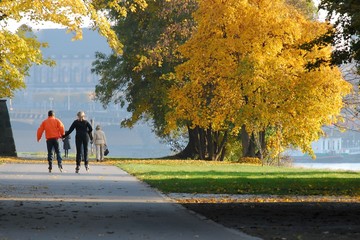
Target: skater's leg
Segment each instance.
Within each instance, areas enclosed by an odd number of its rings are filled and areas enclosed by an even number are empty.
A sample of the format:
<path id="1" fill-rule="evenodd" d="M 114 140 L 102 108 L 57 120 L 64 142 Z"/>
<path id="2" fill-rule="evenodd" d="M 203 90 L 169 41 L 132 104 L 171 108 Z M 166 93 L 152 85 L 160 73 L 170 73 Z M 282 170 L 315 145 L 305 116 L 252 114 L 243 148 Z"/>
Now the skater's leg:
<path id="1" fill-rule="evenodd" d="M 75 142 L 76 144 L 76 172 L 80 171 L 79 170 L 82 156 L 82 142 L 80 137 L 76 136 Z"/>
<path id="2" fill-rule="evenodd" d="M 58 140 L 55 140 L 54 143 L 54 147 L 56 154 L 57 158 L 58 166 L 61 172 L 62 170 L 62 160 L 60 152 L 59 144 Z"/>
<path id="3" fill-rule="evenodd" d="M 83 138 L 82 140 L 83 146 L 84 162 L 86 170 L 90 169 L 88 167 L 89 163 L 88 156 L 88 138 Z"/>
<path id="4" fill-rule="evenodd" d="M 98 161 L 102 160 L 101 159 L 101 151 L 102 147 L 101 146 L 103 145 L 99 144 L 95 144 L 96 159 Z"/>
<path id="5" fill-rule="evenodd" d="M 49 172 L 51 172 L 52 168 L 53 152 L 53 141 L 52 143 L 51 139 L 50 139 L 46 141 L 47 147 L 47 158 L 49 167 L 48 168 Z"/>

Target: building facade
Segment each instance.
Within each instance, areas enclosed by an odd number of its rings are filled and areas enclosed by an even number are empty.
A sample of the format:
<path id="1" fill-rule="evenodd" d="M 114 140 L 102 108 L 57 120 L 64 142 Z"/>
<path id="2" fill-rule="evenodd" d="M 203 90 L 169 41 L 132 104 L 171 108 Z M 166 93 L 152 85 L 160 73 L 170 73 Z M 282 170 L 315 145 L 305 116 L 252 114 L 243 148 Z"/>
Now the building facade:
<path id="1" fill-rule="evenodd" d="M 33 66 L 29 72 L 29 76 L 25 78 L 26 89 L 16 92 L 14 98 L 10 100 L 10 115 L 14 121 L 33 121 L 37 122 L 37 119 L 42 119 L 49 109 L 53 109 L 64 118 L 71 117 L 73 120 L 74 113 L 81 110 L 85 111 L 89 117 L 99 119 L 106 117 L 104 121 L 110 123 L 114 122 L 119 123 L 115 118 L 122 120 L 126 115 L 126 111 L 115 105 L 111 105 L 105 110 L 100 103 L 94 100 L 95 94 L 95 87 L 99 80 L 99 76 L 91 72 L 92 65 L 95 60 L 95 54 L 98 52 L 109 54 L 111 50 L 108 46 L 106 39 L 94 31 L 87 29 L 83 29 L 83 40 L 71 41 L 72 35 L 66 33 L 66 29 L 44 29 L 35 33 L 39 41 L 48 43 L 50 47 L 42 49 L 44 57 L 56 61 L 56 66 L 51 67 L 43 65 Z"/>

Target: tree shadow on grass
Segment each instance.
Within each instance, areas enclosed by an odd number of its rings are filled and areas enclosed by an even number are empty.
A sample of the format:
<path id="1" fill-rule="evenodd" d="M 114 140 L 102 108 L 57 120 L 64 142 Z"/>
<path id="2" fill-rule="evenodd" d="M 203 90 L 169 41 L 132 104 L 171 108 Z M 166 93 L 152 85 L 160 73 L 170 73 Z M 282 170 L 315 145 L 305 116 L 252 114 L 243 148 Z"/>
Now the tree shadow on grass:
<path id="1" fill-rule="evenodd" d="M 360 196 L 360 179 L 356 173 L 346 172 L 339 177 L 335 177 L 334 175 L 327 172 L 322 172 L 318 176 L 319 172 L 311 172 L 307 173 L 301 172 L 290 173 L 285 175 L 281 173 L 262 174 L 256 173 L 257 174 L 238 172 L 219 172 L 215 171 L 199 172 L 190 172 L 181 171 L 177 172 L 149 172 L 142 176 L 143 180 L 151 185 L 165 192 L 202 193 L 215 193 L 238 194 L 264 194 L 287 195 L 339 195 Z"/>
<path id="2" fill-rule="evenodd" d="M 360 239 L 360 203 L 310 202 L 282 203 L 261 203 L 249 202 L 247 203 L 189 203 L 183 204 L 183 206 L 227 227 L 237 229 L 253 236 L 260 237 L 265 240 L 270 239 L 338 239 L 347 240 Z"/>

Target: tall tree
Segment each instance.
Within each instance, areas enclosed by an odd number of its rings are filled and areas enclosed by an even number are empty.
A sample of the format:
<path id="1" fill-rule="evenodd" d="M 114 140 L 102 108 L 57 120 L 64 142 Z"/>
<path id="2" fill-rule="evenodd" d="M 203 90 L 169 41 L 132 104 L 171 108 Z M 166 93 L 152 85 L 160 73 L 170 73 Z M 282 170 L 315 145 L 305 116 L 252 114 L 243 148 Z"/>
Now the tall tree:
<path id="1" fill-rule="evenodd" d="M 330 32 L 326 34 L 321 38 L 317 40 L 327 43 L 331 43 L 334 47 L 331 62 L 335 65 L 341 66 L 343 74 L 346 80 L 355 86 L 360 84 L 359 78 L 360 68 L 360 1 L 344 0 L 322 0 L 320 1 L 319 9 L 326 10 L 327 14 L 326 19 L 334 24 L 336 31 Z M 346 120 L 345 122 L 337 125 L 339 128 L 344 129 L 359 130 L 358 118 L 359 116 L 359 93 L 358 89 L 344 100 L 346 107 L 343 111 L 343 115 Z"/>
<path id="2" fill-rule="evenodd" d="M 198 24 L 198 29 L 188 42 L 178 49 L 188 61 L 175 68 L 174 84 L 170 90 L 170 96 L 173 111 L 167 113 L 167 119 L 175 128 L 178 121 L 188 121 L 194 129 L 198 127 L 205 129 L 204 144 L 208 149 L 206 158 L 219 158 L 213 155 L 214 147 L 222 147 L 228 133 L 236 134 L 241 131 L 252 138 L 264 138 L 264 131 L 270 127 L 282 130 L 283 144 L 296 146 L 312 155 L 311 143 L 322 134 L 321 126 L 336 121 L 342 106 L 342 97 L 349 92 L 350 86 L 343 80 L 339 69 L 318 61 L 318 59 L 330 59 L 331 46 L 321 48 L 316 45 L 309 47 L 306 43 L 329 31 L 330 26 L 324 23 L 313 22 L 306 19 L 294 9 L 280 0 L 254 0 L 250 1 L 228 0 L 201 0 L 195 18 Z M 309 70 L 309 65 L 319 64 L 317 70 Z M 220 149 L 216 154 L 223 155 Z M 221 134 L 222 138 L 214 137 Z"/>
<path id="3" fill-rule="evenodd" d="M 336 48 L 333 54 L 333 63 L 337 64 L 348 63 L 355 60 L 357 64 L 359 70 L 360 52 L 360 2 L 352 0 L 321 0 L 319 8 L 327 11 L 327 20 L 334 22 L 334 27 L 335 25 L 337 31 L 333 34 L 328 34 L 324 36 L 323 41 L 327 42 L 331 42 Z"/>
<path id="4" fill-rule="evenodd" d="M 122 125 L 126 127 L 131 127 L 139 121 L 145 120 L 151 123 L 156 134 L 162 137 L 168 136 L 165 130 L 167 123 L 164 118 L 168 108 L 167 92 L 172 83 L 171 81 L 164 80 L 164 75 L 173 72 L 175 66 L 182 62 L 182 59 L 176 50 L 178 46 L 187 40 L 195 27 L 191 15 L 196 8 L 196 0 L 174 0 L 170 1 L 162 0 L 156 1 L 149 1 L 146 9 L 133 13 L 129 12 L 126 16 L 120 16 L 116 13 L 114 17 L 119 19 L 114 27 L 121 41 L 124 45 L 124 50 L 121 56 L 98 54 L 93 69 L 100 77 L 100 81 L 96 88 L 96 93 L 97 97 L 105 106 L 111 102 L 120 103 L 123 105 L 127 104 L 127 109 L 132 115 L 123 121 Z M 194 155 L 189 152 L 187 156 Z"/>
<path id="5" fill-rule="evenodd" d="M 13 20 L 18 21 L 25 19 L 32 23 L 38 23 L 49 22 L 56 23 L 68 28 L 69 31 L 75 33 L 73 39 L 77 40 L 82 38 L 82 28 L 85 18 L 89 18 L 92 24 L 92 28 L 107 38 L 109 44 L 117 54 L 122 52 L 122 45 L 118 40 L 115 33 L 111 28 L 110 22 L 107 16 L 107 10 L 111 9 L 123 15 L 146 7 L 146 0 L 134 0 L 131 4 L 119 5 L 118 1 L 112 0 L 98 0 L 94 1 L 70 0 L 59 1 L 45 0 L 2 0 L 0 3 L 0 39 L 1 43 L 0 50 L 0 97 L 11 97 L 15 90 L 26 87 L 22 79 L 28 74 L 29 67 L 34 64 L 46 64 L 50 65 L 54 62 L 44 59 L 41 53 L 41 48 L 47 45 L 43 43 L 39 43 L 31 33 L 31 29 L 23 26 L 14 33 L 6 29 Z"/>

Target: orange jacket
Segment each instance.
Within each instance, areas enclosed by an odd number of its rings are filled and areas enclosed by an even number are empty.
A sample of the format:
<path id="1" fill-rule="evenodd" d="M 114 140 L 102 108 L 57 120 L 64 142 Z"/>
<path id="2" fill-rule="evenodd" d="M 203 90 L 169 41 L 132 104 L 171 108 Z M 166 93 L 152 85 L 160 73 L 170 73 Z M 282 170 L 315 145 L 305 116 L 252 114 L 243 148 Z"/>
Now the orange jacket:
<path id="1" fill-rule="evenodd" d="M 37 131 L 37 141 L 40 141 L 41 138 L 44 131 L 45 131 L 45 135 L 46 139 L 56 138 L 57 139 L 62 137 L 65 133 L 65 129 L 63 123 L 58 119 L 53 116 L 51 116 L 46 119 L 46 120 L 43 121 Z"/>

